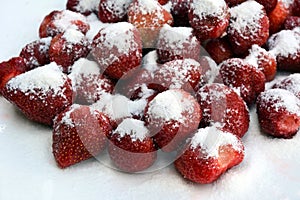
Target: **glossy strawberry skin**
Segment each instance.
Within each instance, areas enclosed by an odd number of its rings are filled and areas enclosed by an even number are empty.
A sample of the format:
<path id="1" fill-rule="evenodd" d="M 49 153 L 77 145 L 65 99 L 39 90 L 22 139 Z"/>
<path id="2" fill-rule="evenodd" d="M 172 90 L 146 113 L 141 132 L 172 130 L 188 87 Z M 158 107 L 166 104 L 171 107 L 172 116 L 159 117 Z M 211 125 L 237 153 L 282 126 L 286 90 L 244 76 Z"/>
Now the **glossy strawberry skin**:
<path id="1" fill-rule="evenodd" d="M 27 67 L 26 66 L 25 61 L 23 58 L 19 57 L 14 57 L 7 61 L 0 63 L 0 95 L 6 84 L 10 79 L 15 77 L 16 76 L 25 72 Z"/>
<path id="2" fill-rule="evenodd" d="M 76 125 L 70 125 L 62 122 L 62 118 L 65 117 L 67 112 L 71 110 L 68 108 L 57 116 L 54 123 L 53 138 L 53 142 L 52 146 L 53 154 L 58 166 L 61 168 L 65 168 L 98 155 L 105 147 L 106 143 L 106 138 L 112 130 L 109 119 L 104 115 L 100 113 L 91 114 L 90 108 L 86 106 L 81 106 L 73 110 L 70 114 L 70 121 Z"/>
<path id="3" fill-rule="evenodd" d="M 219 38 L 211 40 L 206 44 L 205 48 L 206 50 L 214 61 L 218 64 L 225 60 L 230 58 L 234 56 L 232 49 L 228 40 L 227 37 L 223 37 L 225 38 Z"/>
<path id="4" fill-rule="evenodd" d="M 114 134 L 110 136 L 108 148 L 109 154 L 114 163 L 119 169 L 128 172 L 132 172 L 130 173 L 141 171 L 146 169 L 154 163 L 157 157 L 156 150 L 155 146 L 152 139 L 148 137 L 141 141 L 141 140 L 132 141 L 131 137 L 128 135 L 123 136 L 125 137 L 120 138 L 119 134 Z"/>
<path id="5" fill-rule="evenodd" d="M 273 10 L 273 11 L 268 14 L 269 19 L 270 23 L 270 34 L 276 33 L 276 32 L 280 31 L 283 27 L 284 23 L 286 19 L 290 14 L 290 12 L 289 8 L 286 7 L 282 1 L 283 0 L 279 0 L 276 6 Z"/>

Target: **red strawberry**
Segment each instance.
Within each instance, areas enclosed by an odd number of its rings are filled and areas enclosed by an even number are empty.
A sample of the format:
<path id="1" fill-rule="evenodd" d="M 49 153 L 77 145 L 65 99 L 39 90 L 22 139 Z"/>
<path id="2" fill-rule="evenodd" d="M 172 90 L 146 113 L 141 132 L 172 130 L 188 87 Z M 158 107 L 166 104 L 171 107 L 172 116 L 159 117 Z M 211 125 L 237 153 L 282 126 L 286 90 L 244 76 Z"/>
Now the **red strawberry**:
<path id="1" fill-rule="evenodd" d="M 89 107 L 75 104 L 65 110 L 56 117 L 54 121 L 53 130 L 53 145 L 52 143 L 53 154 L 58 166 L 61 168 L 65 168 L 98 155 L 105 147 L 106 141 L 106 136 L 108 136 L 112 130 L 109 119 L 103 114 L 93 110 Z"/>
<path id="2" fill-rule="evenodd" d="M 230 16 L 230 23 L 227 31 L 229 40 L 231 44 L 233 50 L 235 54 L 240 55 L 245 55 L 252 46 L 254 44 L 261 46 L 266 42 L 269 36 L 269 21 L 263 6 L 255 1 L 247 1 L 230 9 L 231 18 Z"/>
<path id="3" fill-rule="evenodd" d="M 49 49 L 52 38 L 50 37 L 46 38 L 43 38 L 39 40 L 33 41 L 34 42 L 28 44 L 24 47 L 20 53 L 20 57 L 23 57 L 27 66 L 26 71 L 45 65 L 50 63 L 49 54 Z"/>
<path id="4" fill-rule="evenodd" d="M 141 64 L 142 58 L 142 48 L 141 39 L 140 35 L 138 31 L 132 24 L 125 22 L 120 22 L 118 23 L 112 24 L 100 30 L 98 34 L 94 38 L 92 45 L 92 54 L 93 56 L 100 66 L 102 71 L 111 78 L 115 79 L 119 79 L 132 69 L 137 68 Z"/>
<path id="5" fill-rule="evenodd" d="M 13 58 L 12 58 L 8 61 L 7 61 L 0 63 L 0 94 L 8 81 L 16 76 L 25 72 L 26 70 L 26 65 L 24 59 L 20 57 L 15 57 Z"/>
<path id="6" fill-rule="evenodd" d="M 294 0 L 293 9 L 293 15 L 298 16 L 300 17 L 300 0 Z"/>
<path id="7" fill-rule="evenodd" d="M 233 58 L 224 61 L 220 65 L 220 74 L 222 78 L 224 84 L 232 88 L 236 89 L 247 104 L 249 105 L 255 102 L 256 98 L 265 88 L 265 75 L 260 70 L 249 64 L 243 60 L 238 58 Z"/>
<path id="8" fill-rule="evenodd" d="M 260 94 L 257 100 L 257 112 L 260 125 L 264 132 L 275 137 L 286 138 L 290 138 L 296 134 L 299 129 L 300 125 L 300 100 L 292 93 L 286 90 L 280 89 L 270 89 Z"/>
<path id="9" fill-rule="evenodd" d="M 153 0 L 149 1 L 141 0 L 133 0 L 128 9 L 128 22 L 133 24 L 140 31 L 143 42 L 143 48 L 151 48 L 155 47 L 160 28 L 165 24 L 173 25 L 173 18 L 171 14 L 164 8 L 160 5 L 158 1 Z"/>
<path id="10" fill-rule="evenodd" d="M 205 47 L 206 50 L 214 61 L 218 64 L 225 60 L 233 57 L 233 51 L 229 41 L 227 37 L 221 37 L 223 38 L 219 38 L 208 41 L 208 42 Z"/>
<path id="11" fill-rule="evenodd" d="M 54 62 L 49 65 L 37 68 L 27 72 L 19 75 L 9 80 L 3 90 L 3 96 L 13 104 L 17 106 L 23 113 L 26 117 L 34 121 L 48 125 L 52 125 L 52 121 L 55 116 L 61 112 L 67 107 L 71 105 L 73 101 L 73 92 L 70 79 L 64 74 L 60 71 L 58 67 Z"/>
<path id="12" fill-rule="evenodd" d="M 284 23 L 284 28 L 287 29 L 291 30 L 297 27 L 300 27 L 300 17 L 296 16 L 291 16 L 287 17 Z"/>
<path id="13" fill-rule="evenodd" d="M 174 163 L 177 170 L 184 178 L 197 183 L 206 184 L 211 183 L 217 180 L 221 175 L 234 166 L 238 165 L 243 161 L 244 155 L 244 147 L 242 141 L 235 136 L 228 132 L 224 132 L 215 127 L 210 127 L 203 129 L 199 129 L 198 131 L 192 139 L 186 150 L 183 153 Z"/>
<path id="14" fill-rule="evenodd" d="M 279 31 L 283 28 L 283 25 L 286 19 L 291 13 L 289 6 L 283 1 L 285 0 L 278 0 L 277 4 L 274 10 L 268 14 L 269 19 L 270 23 L 270 32 L 271 34 L 275 33 Z"/>
<path id="15" fill-rule="evenodd" d="M 299 72 L 300 70 L 299 66 L 300 64 L 300 30 L 298 33 L 296 29 L 292 29 L 294 30 L 283 30 L 277 33 L 272 35 L 269 39 L 267 45 L 268 48 L 270 53 L 274 55 L 276 57 L 277 65 L 278 69 L 282 70 Z"/>
<path id="16" fill-rule="evenodd" d="M 207 39 L 216 38 L 220 37 L 226 30 L 229 23 L 229 19 L 230 15 L 228 6 L 224 0 L 192 0 L 190 5 L 189 14 L 188 12 L 189 21 L 191 25 L 195 30 L 196 34 L 200 41 L 203 41 Z"/>
<path id="17" fill-rule="evenodd" d="M 197 129 L 202 116 L 200 108 L 195 98 L 188 93 L 182 90 L 168 90 L 161 93 L 154 97 L 149 103 L 146 109 L 145 114 L 145 120 L 148 128 L 149 128 L 154 139 L 159 148 L 166 152 L 170 152 L 176 150 L 185 140 L 188 137 Z"/>
<path id="18" fill-rule="evenodd" d="M 127 12 L 129 5 L 132 1 L 133 0 L 100 0 L 99 9 L 98 15 L 100 20 L 105 23 L 114 23 L 124 21 L 128 20 L 127 19 Z"/>
<path id="19" fill-rule="evenodd" d="M 248 130 L 250 121 L 249 116 L 249 112 L 247 107 L 242 98 L 235 92 L 230 88 L 222 84 L 217 84 L 215 83 L 206 85 L 198 90 L 196 94 L 201 109 L 203 114 L 203 117 L 200 125 L 203 127 L 210 126 L 215 124 L 219 124 L 221 129 L 225 131 L 230 132 L 239 137 L 243 137 Z"/>
<path id="20" fill-rule="evenodd" d="M 68 0 L 66 6 L 67 9 L 73 11 L 73 12 L 77 12 L 87 16 L 91 14 L 92 13 L 97 10 L 100 0 Z"/>
<path id="21" fill-rule="evenodd" d="M 246 1 L 247 0 L 225 0 L 225 1 L 228 5 L 229 7 L 233 7 L 238 5 Z"/>
<path id="22" fill-rule="evenodd" d="M 278 88 L 287 90 L 291 92 L 297 97 L 300 99 L 300 74 L 296 73 L 288 76 L 280 81 L 276 82 L 272 87 L 273 88 Z"/>
<path id="23" fill-rule="evenodd" d="M 192 59 L 185 59 L 181 60 L 175 60 L 168 62 L 164 64 L 158 69 L 157 69 L 154 73 L 153 83 L 149 84 L 149 88 L 157 90 L 159 91 L 163 91 L 167 89 L 183 89 L 187 91 L 194 91 L 194 90 L 201 80 L 201 76 L 202 72 L 200 64 L 196 61 Z"/>
<path id="24" fill-rule="evenodd" d="M 73 86 L 76 92 L 76 102 L 83 104 L 90 104 L 94 103 L 100 99 L 101 94 L 106 93 L 112 93 L 114 89 L 114 85 L 112 81 L 104 76 L 104 75 L 100 73 L 100 68 L 96 62 L 87 60 L 88 59 L 81 58 L 73 65 L 71 74 L 68 76 L 71 78 Z"/>
<path id="25" fill-rule="evenodd" d="M 68 29 L 74 29 L 80 31 L 84 34 L 86 34 L 90 28 L 90 27 L 85 16 L 81 15 L 80 13 L 76 13 L 68 10 L 64 10 L 62 11 L 53 11 L 48 15 L 45 17 L 40 26 L 39 30 L 39 34 L 41 38 L 49 37 L 49 36 L 53 37 L 58 34 L 65 32 Z"/>
<path id="26" fill-rule="evenodd" d="M 164 25 L 161 29 L 159 35 L 157 43 L 157 48 L 156 50 L 158 55 L 159 61 L 159 62 L 164 63 L 172 60 L 179 59 L 189 58 L 197 60 L 199 60 L 200 52 L 201 48 L 201 44 L 193 34 L 193 30 L 192 28 L 184 27 L 171 27 L 168 25 Z"/>
<path id="27" fill-rule="evenodd" d="M 171 12 L 174 18 L 174 22 L 175 26 L 183 26 L 187 27 L 190 26 L 188 16 L 189 6 L 191 2 L 191 0 L 171 0 L 172 5 L 171 8 Z"/>
<path id="28" fill-rule="evenodd" d="M 263 72 L 266 78 L 266 81 L 272 81 L 275 77 L 277 69 L 277 66 L 276 57 L 269 52 L 262 48 L 257 45 L 253 45 L 251 49 L 249 50 L 249 54 L 245 59 L 245 61 L 253 66 L 258 68 L 259 70 Z"/>
<path id="29" fill-rule="evenodd" d="M 117 128 L 110 136 L 108 151 L 111 159 L 116 166 L 121 170 L 128 172 L 136 172 L 144 170 L 150 167 L 155 161 L 157 156 L 155 146 L 153 141 L 150 135 L 150 131 L 144 126 L 144 122 L 139 120 L 131 119 L 130 118 L 122 121 Z"/>
<path id="30" fill-rule="evenodd" d="M 257 2 L 264 6 L 265 9 L 267 13 L 268 13 L 272 12 L 275 8 L 277 4 L 278 0 L 256 0 Z"/>
<path id="31" fill-rule="evenodd" d="M 158 2 L 162 5 L 164 5 L 168 3 L 170 1 L 168 0 L 158 0 Z"/>
<path id="32" fill-rule="evenodd" d="M 89 46 L 90 44 L 89 40 L 80 32 L 72 29 L 67 29 L 63 34 L 59 34 L 54 37 L 51 42 L 49 50 L 49 54 L 50 60 L 55 62 L 59 65 L 63 67 L 63 72 L 68 73 L 72 72 L 71 71 L 71 67 L 74 63 L 74 62 L 80 58 L 85 57 L 89 54 L 90 48 Z"/>
<path id="33" fill-rule="evenodd" d="M 219 69 L 215 61 L 208 56 L 202 56 L 199 61 L 201 68 L 202 72 L 201 81 L 200 81 L 198 86 L 196 86 L 195 91 L 199 90 L 198 89 L 206 84 L 209 84 L 214 82 L 218 82 L 219 74 Z"/>

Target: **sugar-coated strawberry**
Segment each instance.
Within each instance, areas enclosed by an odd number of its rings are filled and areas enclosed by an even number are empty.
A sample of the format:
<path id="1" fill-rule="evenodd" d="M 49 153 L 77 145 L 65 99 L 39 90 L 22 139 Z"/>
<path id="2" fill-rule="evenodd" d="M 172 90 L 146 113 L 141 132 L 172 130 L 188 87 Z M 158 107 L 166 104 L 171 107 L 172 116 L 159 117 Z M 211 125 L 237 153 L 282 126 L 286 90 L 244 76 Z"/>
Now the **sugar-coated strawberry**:
<path id="1" fill-rule="evenodd" d="M 284 29 L 292 30 L 293 29 L 297 27 L 300 27 L 300 17 L 296 16 L 291 16 L 287 17 L 284 23 Z"/>
<path id="2" fill-rule="evenodd" d="M 189 58 L 197 60 L 199 60 L 200 55 L 201 45 L 197 38 L 193 34 L 193 29 L 188 27 L 172 27 L 168 25 L 164 25 L 161 29 L 159 35 L 157 43 L 157 48 L 156 48 L 159 60 L 159 62 L 164 63 L 172 60 L 179 59 Z"/>
<path id="3" fill-rule="evenodd" d="M 234 55 L 232 48 L 229 41 L 227 37 L 223 37 L 221 38 L 213 39 L 207 42 L 206 46 L 205 47 L 206 50 L 214 61 L 218 64 L 225 60 L 233 57 Z"/>
<path id="4" fill-rule="evenodd" d="M 92 45 L 92 49 L 91 53 L 100 66 L 102 71 L 111 78 L 115 79 L 119 79 L 131 70 L 140 66 L 142 59 L 142 43 L 140 35 L 138 31 L 132 24 L 125 22 L 118 22 L 101 29 L 98 34 L 94 37 Z"/>
<path id="5" fill-rule="evenodd" d="M 286 0 L 278 0 L 276 7 L 273 10 L 273 11 L 268 14 L 268 16 L 270 23 L 270 29 L 269 29 L 271 34 L 275 33 L 279 31 L 283 28 L 283 25 L 286 19 L 291 13 L 290 9 L 288 4 L 284 2 Z"/>
<path id="6" fill-rule="evenodd" d="M 25 60 L 21 57 L 14 57 L 7 61 L 1 62 L 0 65 L 0 94 L 8 81 L 16 76 L 25 72 L 27 68 L 25 62 Z"/>
<path id="7" fill-rule="evenodd" d="M 278 69 L 282 70 L 299 72 L 300 70 L 300 32 L 295 29 L 291 30 L 283 30 L 277 33 L 272 35 L 268 40 L 267 45 L 268 48 L 270 53 L 274 55 L 276 57 L 277 65 Z"/>
<path id="8" fill-rule="evenodd" d="M 300 99 L 300 74 L 298 73 L 294 73 L 296 74 L 292 74 L 277 82 L 271 87 L 274 88 L 278 88 L 287 90 L 291 92 L 297 97 Z"/>
<path id="9" fill-rule="evenodd" d="M 195 30 L 196 36 L 202 41 L 213 38 L 217 38 L 221 36 L 225 32 L 227 28 L 229 23 L 229 19 L 230 15 L 228 6 L 224 0 L 192 0 L 190 5 L 189 14 L 188 12 L 189 21 L 191 25 Z"/>
<path id="10" fill-rule="evenodd" d="M 64 32 L 64 33 L 56 35 L 52 40 L 49 49 L 49 53 L 50 61 L 55 62 L 63 68 L 63 72 L 68 73 L 72 72 L 71 71 L 71 67 L 74 63 L 74 62 L 80 58 L 88 57 L 87 56 L 90 51 L 90 43 L 86 36 L 77 30 L 69 29 Z"/>
<path id="11" fill-rule="evenodd" d="M 272 81 L 275 77 L 277 69 L 277 65 L 276 58 L 274 55 L 262 48 L 257 45 L 253 45 L 251 49 L 249 50 L 249 54 L 245 59 L 246 62 L 256 67 L 263 72 L 266 78 L 266 81 Z"/>
<path id="12" fill-rule="evenodd" d="M 225 131 L 230 132 L 239 137 L 243 137 L 248 130 L 250 121 L 248 108 L 242 98 L 232 89 L 222 84 L 212 83 L 214 84 L 208 84 L 198 90 L 196 94 L 203 116 L 201 123 L 201 127 L 211 126 L 219 123 L 221 129 Z"/>
<path id="13" fill-rule="evenodd" d="M 85 34 L 89 31 L 90 27 L 85 16 L 84 16 L 79 13 L 73 12 L 68 10 L 64 10 L 62 11 L 53 11 L 44 18 L 39 28 L 39 36 L 42 38 L 49 37 L 49 36 L 53 37 L 58 34 L 65 32 L 68 29 L 74 29 L 80 31 L 84 34 Z"/>
<path id="14" fill-rule="evenodd" d="M 257 2 L 263 5 L 267 13 L 268 13 L 272 12 L 275 8 L 278 2 L 278 0 L 256 0 Z"/>
<path id="15" fill-rule="evenodd" d="M 127 172 L 137 172 L 142 171 L 150 167 L 155 161 L 157 156 L 156 151 L 155 145 L 150 135 L 150 131 L 145 127 L 144 122 L 136 119 L 129 118 L 124 120 L 118 125 L 117 129 L 114 130 L 110 136 L 108 150 L 111 159 L 116 166 L 121 170 Z"/>
<path id="16" fill-rule="evenodd" d="M 105 147 L 106 143 L 106 138 L 112 130 L 109 119 L 105 115 L 94 110 L 87 106 L 80 105 L 74 104 L 62 112 L 54 119 L 53 132 L 53 139 L 52 148 L 53 154 L 58 166 L 61 168 L 65 168 L 98 155 Z"/>
<path id="17" fill-rule="evenodd" d="M 225 1 L 228 5 L 229 7 L 233 7 L 238 5 L 246 1 L 247 0 L 225 0 Z"/>
<path id="18" fill-rule="evenodd" d="M 257 112 L 260 126 L 265 133 L 271 135 L 275 137 L 286 138 L 290 138 L 296 134 L 299 129 L 300 125 L 300 100 L 292 93 L 287 90 L 281 89 L 270 89 L 260 94 L 257 100 Z"/>
<path id="19" fill-rule="evenodd" d="M 215 181 L 223 174 L 228 170 L 233 167 L 239 164 L 243 161 L 244 155 L 244 147 L 242 141 L 235 136 L 229 132 L 225 132 L 220 130 L 216 127 L 208 127 L 204 129 L 199 129 L 189 144 L 186 149 L 174 163 L 177 170 L 184 178 L 197 183 L 203 184 L 207 184 L 211 183 Z"/>
<path id="20" fill-rule="evenodd" d="M 230 9 L 230 21 L 229 26 L 227 31 L 228 37 L 232 47 L 233 52 L 238 55 L 242 55 L 246 54 L 253 44 L 258 44 L 256 45 L 262 46 L 267 40 L 269 36 L 269 20 L 267 16 L 263 6 L 255 1 L 251 0 L 243 3 Z"/>
<path id="21" fill-rule="evenodd" d="M 50 63 L 49 54 L 49 49 L 52 38 L 50 37 L 46 38 L 43 38 L 32 42 L 26 45 L 21 51 L 19 56 L 24 58 L 26 65 L 27 66 L 26 71 L 28 71 L 37 67 L 39 67 Z"/>
<path id="22" fill-rule="evenodd" d="M 98 7 L 100 0 L 68 0 L 66 6 L 67 9 L 73 11 L 73 12 L 77 12 L 87 16 L 89 15 L 98 9 Z"/>
<path id="23" fill-rule="evenodd" d="M 256 99 L 256 98 L 265 88 L 265 81 L 266 81 L 264 73 L 257 68 L 251 65 L 242 59 L 238 58 L 232 58 L 227 60 L 226 60 L 220 64 L 220 74 L 222 78 L 223 83 L 231 88 L 235 89 L 241 96 L 248 105 L 252 104 Z"/>
<path id="24" fill-rule="evenodd" d="M 112 93 L 114 89 L 114 85 L 112 81 L 104 76 L 104 75 L 100 73 L 100 69 L 97 63 L 93 61 L 90 61 L 84 58 L 82 58 L 75 62 L 75 63 L 72 67 L 72 71 L 69 76 L 71 78 L 73 87 L 75 88 L 76 94 L 76 103 L 83 104 L 90 104 L 94 103 L 100 99 L 101 94 L 106 93 Z"/>
<path id="25" fill-rule="evenodd" d="M 140 31 L 143 42 L 143 48 L 153 48 L 155 47 L 160 28 L 165 24 L 173 25 L 173 18 L 171 14 L 155 0 L 151 0 L 147 1 L 143 0 L 133 0 L 128 9 L 128 22 L 133 24 Z"/>
<path id="26" fill-rule="evenodd" d="M 99 10 L 98 15 L 100 20 L 105 23 L 114 23 L 124 21 L 126 21 L 127 17 L 127 12 L 129 5 L 132 1 L 133 0 L 100 0 L 99 6 Z"/>
<path id="27" fill-rule="evenodd" d="M 186 91 L 193 92 L 194 90 L 201 80 L 202 76 L 202 70 L 199 62 L 198 62 L 193 59 L 184 59 L 180 60 L 176 60 L 170 61 L 164 64 L 158 69 L 154 72 L 153 82 L 148 86 L 151 88 L 159 91 L 163 91 L 169 89 L 182 89 Z"/>
<path id="28" fill-rule="evenodd" d="M 178 149 L 182 143 L 184 143 L 186 138 L 190 136 L 197 129 L 201 119 L 202 115 L 199 104 L 195 98 L 188 93 L 182 90 L 174 89 L 160 93 L 151 100 L 148 105 L 145 111 L 145 119 L 147 126 L 150 130 L 155 142 L 162 150 L 166 152 L 170 152 Z"/>
<path id="29" fill-rule="evenodd" d="M 19 75 L 9 80 L 5 86 L 3 90 L 3 96 L 18 108 L 28 119 L 44 124 L 48 125 L 52 125 L 52 121 L 54 117 L 65 109 L 73 103 L 73 92 L 72 88 L 71 81 L 67 76 L 61 72 L 59 68 L 55 63 L 51 63 L 51 64 L 41 67 L 32 70 L 25 73 Z"/>
<path id="30" fill-rule="evenodd" d="M 186 27 L 190 26 L 188 16 L 189 6 L 191 2 L 191 0 L 171 0 L 171 12 L 173 16 L 174 20 L 174 25 L 177 26 L 182 26 Z"/>

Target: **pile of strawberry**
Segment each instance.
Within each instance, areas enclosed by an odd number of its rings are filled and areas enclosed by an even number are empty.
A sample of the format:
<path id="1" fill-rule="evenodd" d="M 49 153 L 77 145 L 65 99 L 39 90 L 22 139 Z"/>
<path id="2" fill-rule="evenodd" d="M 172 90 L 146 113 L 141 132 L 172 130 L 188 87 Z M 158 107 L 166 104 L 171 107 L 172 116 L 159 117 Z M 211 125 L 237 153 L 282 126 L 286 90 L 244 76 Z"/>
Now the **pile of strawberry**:
<path id="1" fill-rule="evenodd" d="M 295 73 L 275 84 L 272 89 L 265 91 L 265 83 L 274 79 L 277 69 L 296 72 L 300 72 L 300 0 L 238 0 L 68 0 L 66 10 L 52 12 L 45 17 L 39 28 L 40 39 L 25 46 L 18 56 L 0 64 L 0 94 L 21 110 L 28 119 L 53 127 L 53 154 L 58 166 L 65 168 L 98 155 L 106 149 L 112 162 L 118 169 L 128 172 L 138 172 L 149 168 L 156 162 L 158 150 L 168 153 L 177 152 L 178 156 L 174 164 L 179 173 L 185 178 L 198 183 L 211 183 L 229 169 L 241 163 L 244 157 L 244 149 L 242 138 L 248 130 L 250 120 L 248 107 L 256 103 L 259 121 L 263 131 L 275 137 L 290 138 L 297 133 L 300 126 L 300 75 Z M 91 28 L 86 16 L 95 14 L 105 23 L 91 41 L 86 35 Z M 205 56 L 202 45 L 212 58 Z"/>

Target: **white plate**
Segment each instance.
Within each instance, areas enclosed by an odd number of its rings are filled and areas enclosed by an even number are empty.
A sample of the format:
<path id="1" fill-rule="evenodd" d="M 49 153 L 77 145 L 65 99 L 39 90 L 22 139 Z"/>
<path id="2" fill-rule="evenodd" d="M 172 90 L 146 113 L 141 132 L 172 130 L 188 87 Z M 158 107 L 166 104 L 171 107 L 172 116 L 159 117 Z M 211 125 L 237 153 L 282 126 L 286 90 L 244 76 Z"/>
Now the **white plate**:
<path id="1" fill-rule="evenodd" d="M 247 134 L 243 139 L 246 150 L 246 157 L 242 164 L 230 170 L 215 183 L 208 185 L 193 184 L 182 179 L 171 166 L 156 172 L 145 174 L 128 174 L 109 169 L 93 159 L 64 170 L 58 169 L 51 153 L 51 129 L 31 122 L 23 117 L 24 116 L 0 96 L 0 199 L 7 200 L 30 200 L 37 199 L 41 200 L 64 199 L 160 199 L 300 199 L 300 160 L 299 156 L 300 146 L 300 133 L 290 140 L 273 139 L 263 136 L 260 132 L 257 121 L 255 110 L 251 108 L 251 126 Z M 38 28 L 43 17 L 54 9 L 60 10 L 65 8 L 65 1 L 57 0 L 40 1 L 32 0 L 17 0 L 13 1 L 2 1 L 0 9 L 0 25 L 1 29 L 0 46 L 0 62 L 18 55 L 22 47 L 32 41 L 38 39 Z"/>

